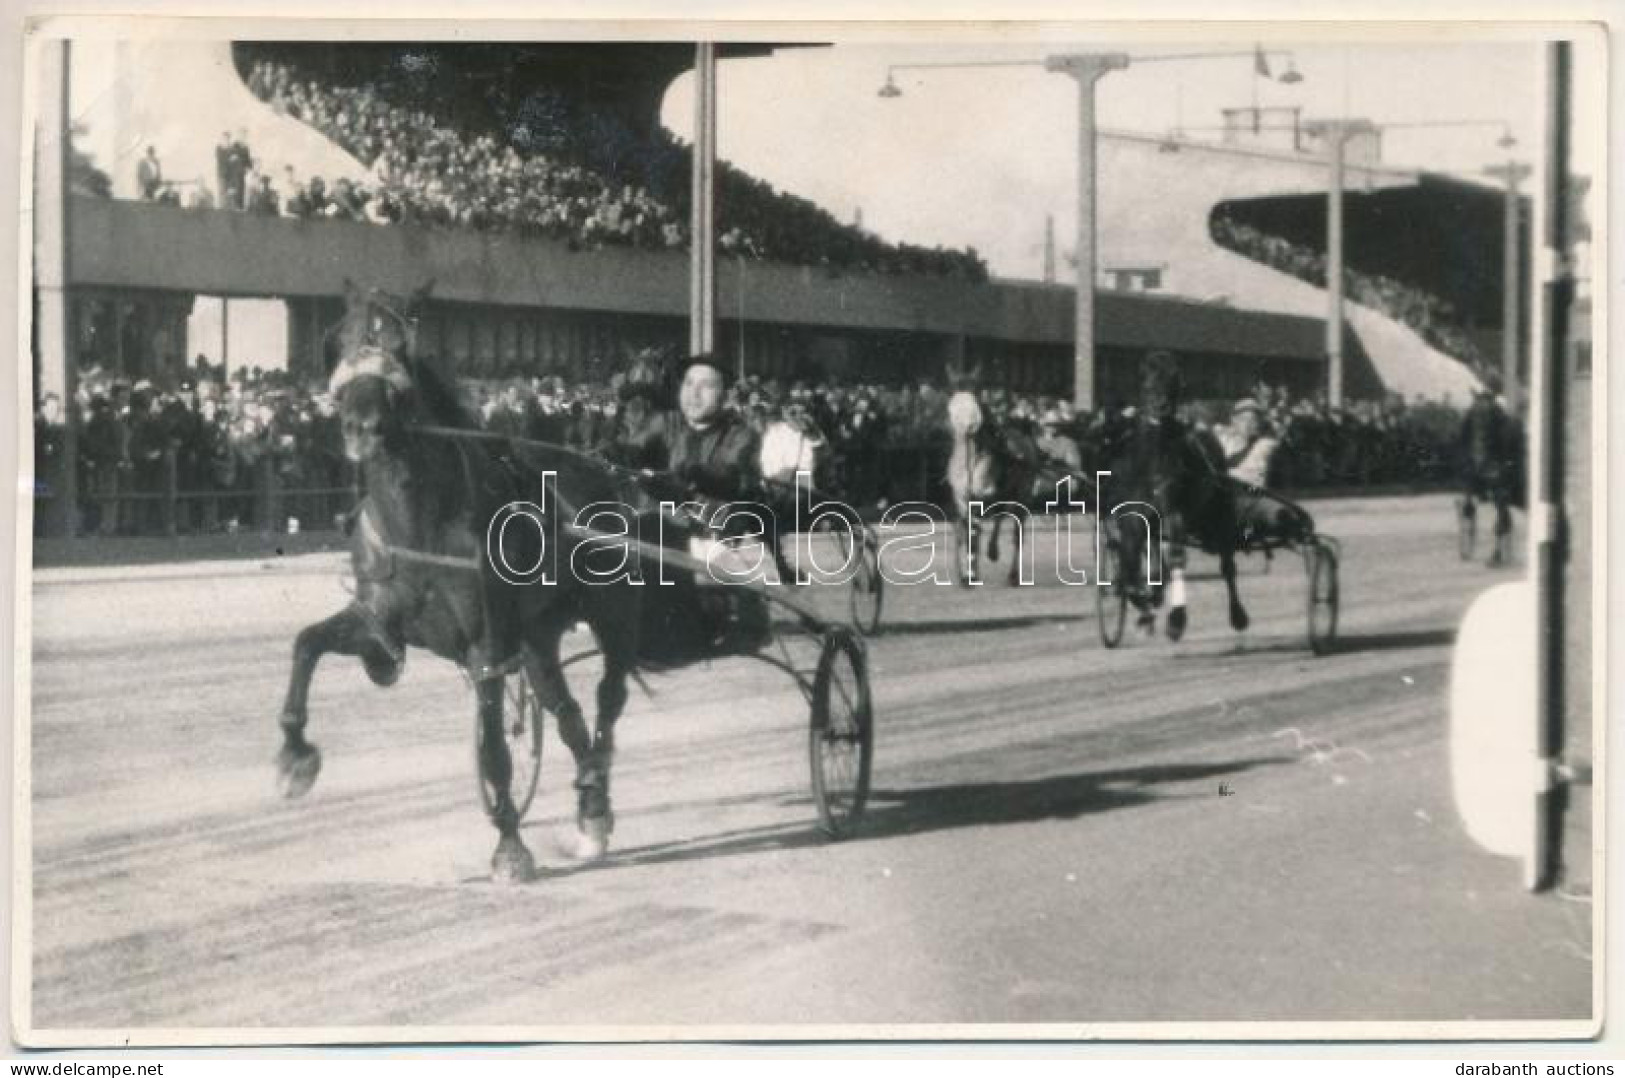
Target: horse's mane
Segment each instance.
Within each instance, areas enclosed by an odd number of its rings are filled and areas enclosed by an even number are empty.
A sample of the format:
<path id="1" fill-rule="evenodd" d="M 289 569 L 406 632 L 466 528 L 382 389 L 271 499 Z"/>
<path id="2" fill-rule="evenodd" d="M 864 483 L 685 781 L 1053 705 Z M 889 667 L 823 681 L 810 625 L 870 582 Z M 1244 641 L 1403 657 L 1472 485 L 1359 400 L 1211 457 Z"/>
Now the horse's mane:
<path id="1" fill-rule="evenodd" d="M 406 362 L 413 381 L 415 394 L 428 419 L 438 425 L 463 429 L 475 429 L 480 425 L 455 386 L 432 364 L 413 358 Z"/>

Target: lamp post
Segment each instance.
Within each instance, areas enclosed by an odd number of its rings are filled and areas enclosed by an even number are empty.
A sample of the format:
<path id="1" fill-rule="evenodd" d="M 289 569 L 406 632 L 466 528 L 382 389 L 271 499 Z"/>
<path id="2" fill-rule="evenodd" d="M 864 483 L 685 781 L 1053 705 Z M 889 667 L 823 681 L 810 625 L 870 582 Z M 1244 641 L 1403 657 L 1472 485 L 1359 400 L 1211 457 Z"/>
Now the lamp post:
<path id="1" fill-rule="evenodd" d="M 1377 128 L 1367 120 L 1341 118 L 1310 125 L 1310 130 L 1322 136 L 1327 141 L 1330 157 L 1330 174 L 1328 194 L 1327 257 L 1327 274 L 1328 310 L 1326 322 L 1325 349 L 1327 359 L 1328 403 L 1331 408 L 1341 408 L 1343 401 L 1344 361 L 1344 267 L 1343 197 L 1347 140 L 1357 135 L 1374 133 Z"/>
<path id="2" fill-rule="evenodd" d="M 1520 374 L 1520 297 L 1521 293 L 1520 254 L 1520 205 L 1519 182 L 1531 175 L 1532 166 L 1510 159 L 1503 164 L 1485 169 L 1486 174 L 1505 182 L 1505 190 L 1503 250 L 1502 380 L 1509 410 L 1516 415 L 1522 405 Z M 1508 134 L 1500 142 L 1507 149 L 1516 142 Z"/>
<path id="3" fill-rule="evenodd" d="M 695 135 L 692 153 L 691 206 L 690 354 L 708 354 L 714 349 L 716 312 L 715 222 L 716 90 L 716 47 L 714 43 L 701 42 L 696 45 Z"/>
<path id="4" fill-rule="evenodd" d="M 903 95 L 895 80 L 896 72 L 906 70 L 1023 67 L 1041 66 L 1048 72 L 1070 75 L 1078 84 L 1077 266 L 1074 345 L 1074 407 L 1080 411 L 1092 411 L 1096 403 L 1095 321 L 1096 241 L 1096 200 L 1097 184 L 1095 87 L 1101 77 L 1134 64 L 1179 61 L 1248 58 L 1260 62 L 1269 55 L 1288 55 L 1288 67 L 1278 80 L 1290 84 L 1303 80 L 1289 54 L 1274 49 L 1132 56 L 1119 52 L 1054 54 L 1041 61 L 973 61 L 900 64 L 888 66 L 885 83 L 877 93 L 885 100 Z"/>
<path id="5" fill-rule="evenodd" d="M 1346 144 L 1351 137 L 1392 129 L 1427 128 L 1499 127 L 1503 134 L 1496 144 L 1505 150 L 1517 144 L 1506 121 L 1498 120 L 1447 120 L 1374 124 L 1367 119 L 1339 118 L 1308 124 L 1309 130 L 1321 136 L 1328 145 L 1330 172 L 1328 192 L 1327 271 L 1328 308 L 1325 343 L 1328 367 L 1328 402 L 1333 409 L 1342 406 L 1344 373 L 1344 286 L 1345 268 L 1343 196 L 1346 167 Z M 1504 255 L 1503 362 L 1507 391 L 1511 394 L 1517 374 L 1518 264 L 1516 178 L 1508 178 L 1508 209 Z M 1515 166 L 1524 170 L 1517 175 L 1527 175 L 1527 166 Z"/>

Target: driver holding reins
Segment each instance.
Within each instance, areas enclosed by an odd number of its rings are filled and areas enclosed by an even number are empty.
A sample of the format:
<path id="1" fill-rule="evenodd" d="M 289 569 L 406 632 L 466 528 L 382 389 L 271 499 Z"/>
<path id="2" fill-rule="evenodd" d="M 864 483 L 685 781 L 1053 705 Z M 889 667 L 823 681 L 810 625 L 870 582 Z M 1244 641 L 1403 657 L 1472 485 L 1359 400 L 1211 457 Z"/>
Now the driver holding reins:
<path id="1" fill-rule="evenodd" d="M 671 426 L 667 470 L 704 512 L 707 529 L 717 532 L 711 516 L 719 504 L 756 499 L 761 490 L 759 436 L 742 418 L 724 406 L 728 380 L 726 368 L 711 354 L 698 354 L 687 360 L 678 396 L 680 421 Z M 770 630 L 770 618 L 764 597 L 746 588 L 737 588 L 735 606 L 739 646 L 760 646 Z"/>

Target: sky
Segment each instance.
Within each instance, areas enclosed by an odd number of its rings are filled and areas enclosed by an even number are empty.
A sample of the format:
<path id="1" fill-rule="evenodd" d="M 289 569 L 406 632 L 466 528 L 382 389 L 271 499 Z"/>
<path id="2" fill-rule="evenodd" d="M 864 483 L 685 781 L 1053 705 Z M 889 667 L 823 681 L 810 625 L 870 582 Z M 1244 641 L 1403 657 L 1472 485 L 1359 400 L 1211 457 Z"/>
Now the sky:
<path id="1" fill-rule="evenodd" d="M 1519 143 L 1511 152 L 1526 162 L 1539 158 L 1543 50 L 1533 42 L 1319 44 L 1271 41 L 1267 49 L 1286 49 L 1303 80 L 1293 86 L 1255 76 L 1252 41 L 1054 42 L 1011 43 L 994 41 L 927 45 L 859 43 L 783 51 L 768 58 L 722 61 L 718 78 L 718 155 L 776 186 L 811 199 L 850 223 L 861 208 L 863 226 L 891 240 L 977 249 L 1001 276 L 1039 276 L 1045 215 L 1054 214 L 1058 236 L 1073 232 L 1077 151 L 1077 90 L 1074 81 L 1036 66 L 898 71 L 899 98 L 879 98 L 889 64 L 1038 59 L 1057 51 L 1124 51 L 1137 58 L 1175 53 L 1240 51 L 1241 57 L 1185 62 L 1135 62 L 1099 82 L 1097 108 L 1101 128 L 1160 133 L 1179 127 L 1195 138 L 1214 138 L 1224 107 L 1300 106 L 1306 118 L 1350 116 L 1393 125 L 1490 120 L 1481 127 L 1388 127 L 1384 134 L 1384 162 L 1481 178 L 1485 167 L 1507 159 L 1498 143 L 1504 122 Z M 693 136 L 693 80 L 689 74 L 672 86 L 662 111 L 665 124 L 684 139 Z M 1582 123 L 1600 115 L 1601 100 L 1596 93 L 1578 103 Z M 1577 171 L 1596 167 L 1589 146 L 1577 146 Z M 1581 84 L 1597 65 L 1584 54 L 1577 73 Z M 1288 57 L 1269 55 L 1273 75 L 1284 71 Z"/>

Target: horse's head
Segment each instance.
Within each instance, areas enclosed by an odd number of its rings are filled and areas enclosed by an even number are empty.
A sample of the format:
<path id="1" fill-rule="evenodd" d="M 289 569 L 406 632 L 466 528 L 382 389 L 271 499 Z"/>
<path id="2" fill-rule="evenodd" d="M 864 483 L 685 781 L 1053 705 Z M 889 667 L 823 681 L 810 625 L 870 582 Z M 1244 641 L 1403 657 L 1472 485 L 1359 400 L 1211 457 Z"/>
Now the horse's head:
<path id="1" fill-rule="evenodd" d="M 345 285 L 346 311 L 331 333 L 338 355 L 342 358 L 369 348 L 377 349 L 403 360 L 416 355 L 418 319 L 432 286 L 432 282 L 403 297 L 378 289 L 362 289 L 346 278 Z"/>
<path id="2" fill-rule="evenodd" d="M 1184 387 L 1184 380 L 1177 362 L 1170 352 L 1158 351 L 1147 357 L 1142 385 L 1142 398 L 1143 416 L 1144 420 L 1163 421 L 1174 418 L 1182 402 Z"/>
<path id="3" fill-rule="evenodd" d="M 330 374 L 328 390 L 338 411 L 347 458 L 361 464 L 396 446 L 405 429 L 405 417 L 415 385 L 409 364 L 415 346 L 417 311 L 427 291 L 427 286 L 406 299 L 376 290 L 363 291 L 346 281 L 347 312 L 332 333 L 339 357 Z"/>

